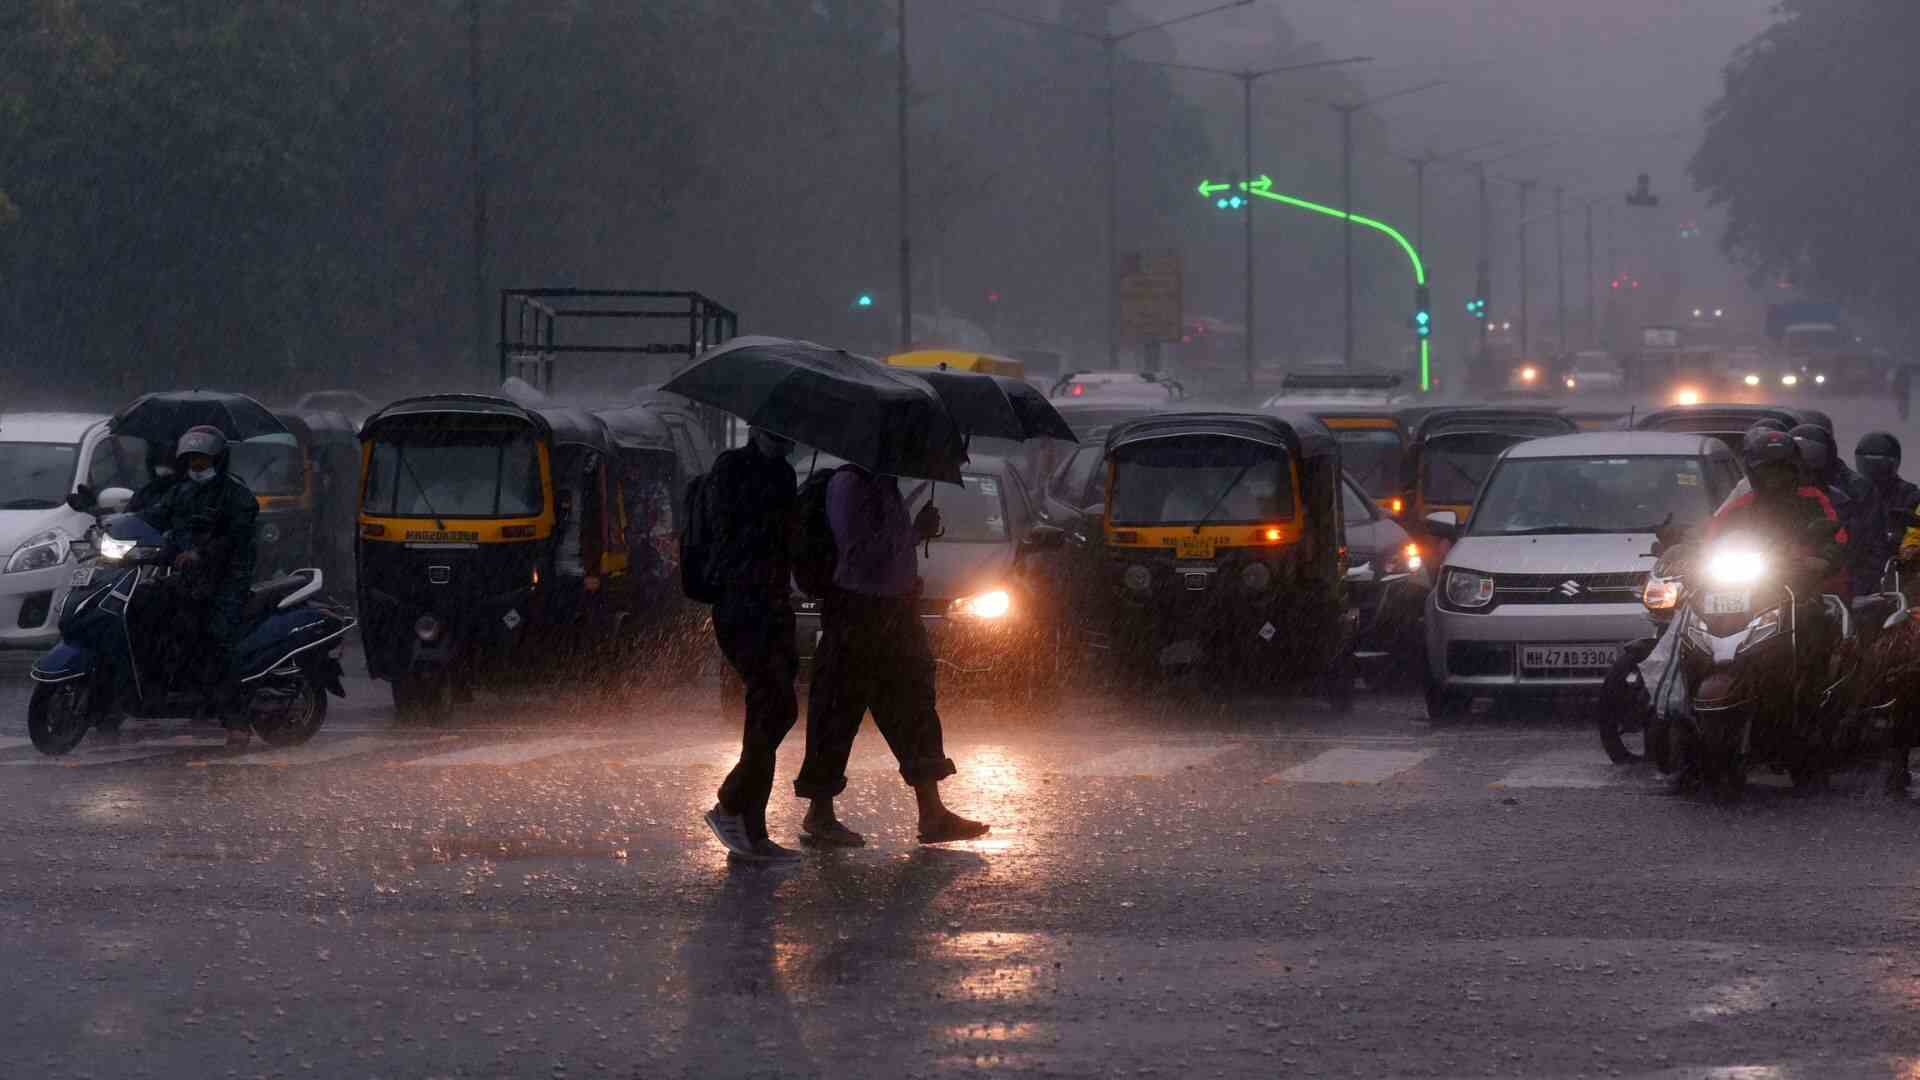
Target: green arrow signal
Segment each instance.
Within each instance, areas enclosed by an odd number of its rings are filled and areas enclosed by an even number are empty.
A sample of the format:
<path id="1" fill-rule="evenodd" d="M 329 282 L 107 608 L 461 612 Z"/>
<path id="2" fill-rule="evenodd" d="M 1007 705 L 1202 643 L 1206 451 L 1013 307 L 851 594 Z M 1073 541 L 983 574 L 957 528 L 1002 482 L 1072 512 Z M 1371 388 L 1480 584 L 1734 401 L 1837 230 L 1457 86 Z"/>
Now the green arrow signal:
<path id="1" fill-rule="evenodd" d="M 1215 184 L 1211 182 L 1203 181 L 1199 186 L 1198 191 L 1205 197 L 1210 198 L 1220 192 L 1230 190 L 1233 185 L 1225 183 Z"/>

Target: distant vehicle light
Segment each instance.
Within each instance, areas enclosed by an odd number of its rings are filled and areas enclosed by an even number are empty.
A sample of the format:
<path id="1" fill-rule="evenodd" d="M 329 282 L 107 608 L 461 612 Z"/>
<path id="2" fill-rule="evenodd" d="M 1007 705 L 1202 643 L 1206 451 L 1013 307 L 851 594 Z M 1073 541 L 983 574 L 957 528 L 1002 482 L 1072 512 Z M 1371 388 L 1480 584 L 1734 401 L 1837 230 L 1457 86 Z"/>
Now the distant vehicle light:
<path id="1" fill-rule="evenodd" d="M 1814 382 L 1818 385 L 1824 385 L 1827 380 L 1826 376 L 1823 374 L 1816 374 L 1814 377 Z"/>
<path id="2" fill-rule="evenodd" d="M 1744 384 L 1750 387 L 1758 387 L 1762 381 L 1759 375 L 1755 374 L 1749 374 L 1744 377 Z"/>
<path id="3" fill-rule="evenodd" d="M 1074 397 L 1083 396 L 1086 391 L 1085 385 L 1080 383 L 1075 383 L 1070 386 L 1069 395 Z"/>
<path id="4" fill-rule="evenodd" d="M 1568 376 L 1564 381 L 1566 388 L 1572 390 L 1577 388 L 1577 383 L 1574 377 Z"/>
<path id="5" fill-rule="evenodd" d="M 1404 510 L 1404 502 L 1402 498 L 1396 497 L 1390 501 L 1390 512 L 1396 516 L 1402 514 Z"/>
<path id="6" fill-rule="evenodd" d="M 1684 406 L 1698 405 L 1700 401 L 1700 394 L 1696 389 L 1686 388 L 1678 391 L 1675 396 L 1675 403 Z"/>
<path id="7" fill-rule="evenodd" d="M 1519 373 L 1522 382 L 1531 383 L 1537 381 L 1539 374 L 1538 369 L 1530 365 L 1522 368 Z"/>
<path id="8" fill-rule="evenodd" d="M 1781 380 L 1781 384 L 1788 387 L 1797 386 L 1799 382 L 1799 376 L 1791 373 L 1782 376 Z"/>

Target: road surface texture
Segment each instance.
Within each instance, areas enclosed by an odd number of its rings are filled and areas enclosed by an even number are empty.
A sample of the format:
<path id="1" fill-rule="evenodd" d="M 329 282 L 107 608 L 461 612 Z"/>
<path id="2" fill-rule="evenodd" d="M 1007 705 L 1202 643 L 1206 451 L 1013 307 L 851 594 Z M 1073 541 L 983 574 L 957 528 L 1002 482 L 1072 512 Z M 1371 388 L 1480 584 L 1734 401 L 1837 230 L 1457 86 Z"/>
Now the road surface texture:
<path id="1" fill-rule="evenodd" d="M 1428 727 L 1412 697 L 1365 694 L 1352 718 L 1288 697 L 1220 702 L 1088 691 L 1055 712 L 950 703 L 951 803 L 994 824 L 986 841 L 936 851 L 914 845 L 911 802 L 874 731 L 864 732 L 842 815 L 873 844 L 780 867 L 729 865 L 699 822 L 735 746 L 710 689 L 618 702 L 527 694 L 484 699 L 438 730 L 395 725 L 379 687 L 357 677 L 324 732 L 304 748 L 225 754 L 214 731 L 169 724 L 44 760 L 24 740 L 24 665 L 0 660 L 0 703 L 16 718 L 0 730 L 0 1077 L 263 1077 L 1582 1076 L 1775 1078 L 1920 1075 L 1920 809 L 1853 773 L 1816 798 L 1761 786 L 1734 810 L 1666 796 L 1649 772 L 1609 766 L 1573 708 Z M 798 730 L 783 751 L 772 819 L 776 837 L 793 843 L 801 805 L 788 796 L 804 739 Z"/>

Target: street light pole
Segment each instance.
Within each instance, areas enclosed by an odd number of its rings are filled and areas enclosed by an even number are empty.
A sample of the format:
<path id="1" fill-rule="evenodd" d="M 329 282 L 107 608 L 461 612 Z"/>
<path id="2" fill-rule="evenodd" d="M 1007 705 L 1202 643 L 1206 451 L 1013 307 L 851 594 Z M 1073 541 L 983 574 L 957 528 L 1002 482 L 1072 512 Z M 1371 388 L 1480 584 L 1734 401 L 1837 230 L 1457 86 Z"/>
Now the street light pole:
<path id="1" fill-rule="evenodd" d="M 908 0 L 898 0 L 897 17 L 897 34 L 898 48 L 896 81 L 897 103 L 898 229 L 899 349 L 904 352 L 912 347 L 912 282 L 911 259 L 909 140 L 908 136 L 910 73 L 908 53 Z"/>
<path id="2" fill-rule="evenodd" d="M 1528 209 L 1529 197 L 1537 182 L 1530 180 L 1519 183 L 1520 224 L 1518 229 L 1520 293 L 1520 352 L 1522 359 L 1531 356 L 1530 319 L 1530 275 L 1528 241 Z"/>
<path id="3" fill-rule="evenodd" d="M 1599 329 L 1596 317 L 1594 215 L 1594 201 L 1587 201 L 1585 208 L 1585 262 L 1586 302 L 1589 346 L 1595 348 L 1599 346 Z"/>
<path id="4" fill-rule="evenodd" d="M 1480 247 L 1477 270 L 1477 282 L 1482 300 L 1491 296 L 1491 250 L 1492 240 L 1490 196 L 1485 162 L 1476 166 L 1479 212 L 1479 243 Z M 1477 361 L 1483 372 L 1489 356 L 1489 336 L 1492 311 L 1490 305 L 1480 318 L 1478 332 L 1479 346 Z"/>
<path id="5" fill-rule="evenodd" d="M 472 284 L 474 308 L 476 353 L 483 369 L 487 367 L 489 356 L 488 331 L 491 323 L 486 284 L 489 231 L 482 120 L 482 92 L 479 53 L 480 40 L 479 0 L 468 0 L 468 104 L 470 115 L 470 170 L 473 195 L 473 251 Z"/>
<path id="6" fill-rule="evenodd" d="M 1564 202 L 1565 188 L 1557 185 L 1554 189 L 1554 207 L 1556 266 L 1556 318 L 1557 348 L 1563 356 L 1568 349 L 1566 298 L 1566 264 L 1564 218 Z"/>

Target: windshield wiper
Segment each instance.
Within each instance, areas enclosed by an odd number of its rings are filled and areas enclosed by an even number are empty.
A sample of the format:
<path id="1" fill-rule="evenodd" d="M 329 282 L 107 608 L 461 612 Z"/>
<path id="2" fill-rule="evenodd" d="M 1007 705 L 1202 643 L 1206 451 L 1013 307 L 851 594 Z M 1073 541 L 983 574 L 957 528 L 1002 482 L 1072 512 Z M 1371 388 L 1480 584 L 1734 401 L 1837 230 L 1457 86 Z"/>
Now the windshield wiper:
<path id="1" fill-rule="evenodd" d="M 0 504 L 0 509 L 11 510 L 48 509 L 61 505 L 59 502 L 37 497 L 23 497 Z"/>
<path id="2" fill-rule="evenodd" d="M 432 504 L 424 486 L 419 480 L 402 447 L 396 446 L 396 452 L 401 466 L 406 472 L 408 477 L 415 485 L 421 501 L 428 511 L 428 515 L 435 520 L 436 527 L 444 533 L 447 529 L 447 525 Z"/>
<path id="3" fill-rule="evenodd" d="M 1254 467 L 1255 462 L 1250 462 L 1239 470 L 1202 517 L 1193 527 L 1194 534 L 1198 535 L 1211 520 L 1214 515 L 1248 472 Z"/>
<path id="4" fill-rule="evenodd" d="M 1508 531 L 1497 534 L 1505 536 L 1557 535 L 1588 535 L 1640 531 L 1641 530 L 1565 525 L 1555 525 Z"/>

